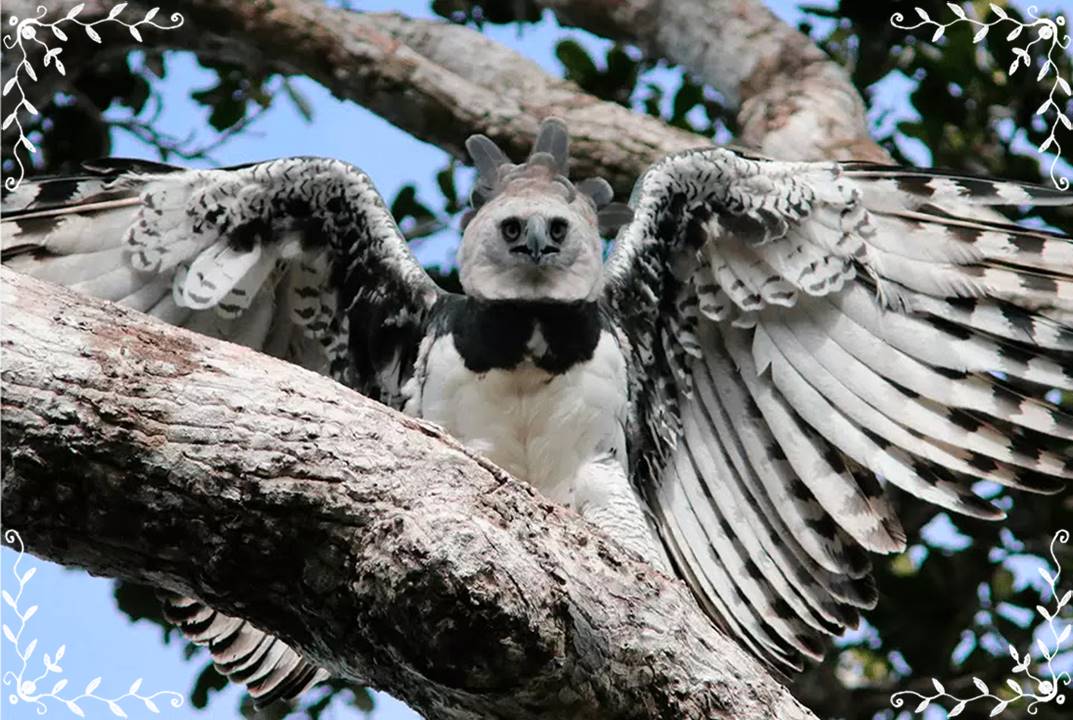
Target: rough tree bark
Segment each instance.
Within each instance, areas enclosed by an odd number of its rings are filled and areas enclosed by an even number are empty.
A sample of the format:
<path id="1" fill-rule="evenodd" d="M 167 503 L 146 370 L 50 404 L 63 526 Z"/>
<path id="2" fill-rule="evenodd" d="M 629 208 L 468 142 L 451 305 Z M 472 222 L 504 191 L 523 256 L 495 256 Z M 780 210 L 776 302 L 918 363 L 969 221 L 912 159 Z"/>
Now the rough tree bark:
<path id="1" fill-rule="evenodd" d="M 716 89 L 738 109 L 739 142 L 782 160 L 862 159 L 889 163 L 891 157 L 868 136 L 865 106 L 844 69 L 824 54 L 809 38 L 782 22 L 759 0 L 686 0 L 678 3 L 661 0 L 623 0 L 611 4 L 598 0 L 537 0 L 554 11 L 560 20 L 615 40 L 637 45 L 652 58 L 663 58 L 679 64 Z"/>
<path id="2" fill-rule="evenodd" d="M 313 373 L 240 347 L 167 326 L 156 320 L 0 269 L 3 307 L 2 522 L 23 529 L 28 549 L 35 554 L 103 574 L 195 594 L 213 605 L 276 632 L 338 675 L 385 689 L 433 718 L 533 718 L 804 719 L 814 717 L 735 644 L 714 629 L 681 585 L 646 566 L 565 509 L 548 502 L 430 425 L 407 418 Z"/>
<path id="3" fill-rule="evenodd" d="M 669 153 L 710 143 L 710 139 L 677 129 L 582 92 L 574 84 L 548 75 L 538 65 L 467 27 L 388 14 L 367 14 L 326 7 L 320 0 L 172 0 L 166 10 L 183 12 L 187 23 L 178 31 L 142 33 L 146 44 L 185 49 L 311 77 L 341 98 L 358 102 L 409 133 L 465 159 L 462 143 L 473 132 L 487 133 L 510 153 L 524 156 L 543 117 L 562 116 L 572 130 L 574 169 L 580 175 L 604 175 L 620 194 L 628 194 L 637 176 L 654 160 Z M 681 63 L 742 107 L 738 119 L 743 131 L 739 140 L 781 159 L 856 158 L 886 160 L 886 154 L 868 138 L 862 102 L 843 71 L 800 34 L 777 19 L 757 0 L 631 0 L 608 4 L 582 0 L 541 0 L 563 19 L 612 38 L 638 44 L 652 55 Z M 6 0 L 3 17 L 31 15 L 38 0 Z M 121 48 L 134 42 L 124 30 L 101 27 L 108 48 Z M 88 0 L 80 17 L 93 18 L 106 14 L 112 2 Z M 76 36 L 66 53 L 93 52 L 100 47 Z M 49 15 L 56 18 L 79 0 L 54 0 Z M 158 0 L 138 0 L 125 13 L 133 18 Z"/>
<path id="4" fill-rule="evenodd" d="M 652 161 L 671 152 L 710 144 L 710 139 L 670 127 L 655 118 L 638 115 L 617 104 L 605 102 L 583 92 L 572 83 L 549 75 L 528 59 L 466 27 L 390 14 L 364 14 L 326 7 L 320 0 L 173 0 L 167 10 L 182 12 L 186 21 L 178 31 L 144 31 L 145 45 L 193 50 L 283 72 L 307 75 L 340 98 L 356 101 L 416 137 L 436 145 L 465 160 L 464 141 L 471 133 L 486 133 L 514 157 L 527 154 L 541 119 L 555 115 L 565 120 L 571 129 L 573 170 L 578 176 L 603 175 L 625 196 L 638 176 Z M 125 29 L 98 27 L 109 49 L 136 45 Z M 10 0 L 4 3 L 3 17 L 26 17 L 38 0 Z M 112 4 L 106 0 L 90 0 L 79 17 L 87 19 L 102 17 Z M 91 53 L 101 47 L 75 35 L 64 53 Z M 50 4 L 50 18 L 79 3 L 74 0 L 58 0 Z M 137 18 L 153 2 L 132 2 L 124 15 Z M 75 72 L 81 62 L 68 63 Z"/>

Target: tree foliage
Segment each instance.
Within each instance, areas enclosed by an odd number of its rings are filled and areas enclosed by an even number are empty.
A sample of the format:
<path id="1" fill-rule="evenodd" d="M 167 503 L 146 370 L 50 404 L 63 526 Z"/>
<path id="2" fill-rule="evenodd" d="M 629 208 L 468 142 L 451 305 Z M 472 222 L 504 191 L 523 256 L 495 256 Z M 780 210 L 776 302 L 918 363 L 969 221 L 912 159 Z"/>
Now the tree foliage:
<path id="1" fill-rule="evenodd" d="M 933 676 L 949 689 L 971 692 L 973 676 L 1002 688 L 1011 668 L 1008 645 L 1022 650 L 1032 646 L 1037 604 L 1047 600 L 1036 567 L 1050 568 L 1047 547 L 1056 529 L 1073 527 L 1073 490 L 1053 496 L 1031 496 L 998 487 L 979 487 L 1010 513 L 1003 525 L 944 515 L 916 500 L 895 496 L 913 545 L 903 555 L 874 559 L 881 600 L 860 629 L 837 641 L 825 661 L 794 680 L 795 693 L 821 717 L 863 718 L 893 717 L 888 698 L 896 689 L 930 689 Z M 901 163 L 927 160 L 936 166 L 1033 182 L 1049 182 L 1047 167 L 1034 150 L 1050 133 L 1050 123 L 1036 113 L 1050 90 L 1030 71 L 1007 75 L 1013 52 L 1005 32 L 992 32 L 976 45 L 969 27 L 952 27 L 936 41 L 926 29 L 909 34 L 890 25 L 890 13 L 919 5 L 933 17 L 949 17 L 947 4 L 938 0 L 915 0 L 914 4 L 842 0 L 835 4 L 805 7 L 809 20 L 800 27 L 850 72 L 857 89 L 873 109 L 873 136 Z M 158 130 L 158 119 L 167 109 L 159 89 L 172 53 L 138 52 L 103 58 L 68 87 L 32 125 L 39 172 L 70 172 L 82 161 L 107 155 L 118 132 L 136 135 L 164 161 L 211 159 L 215 147 L 254 124 L 259 113 L 280 100 L 292 103 L 305 118 L 315 121 L 316 111 L 285 76 L 202 58 L 198 61 L 215 76 L 214 84 L 191 91 L 191 98 L 208 110 L 209 142 L 170 137 Z M 681 70 L 630 47 L 596 41 L 583 44 L 565 33 L 554 49 L 562 76 L 594 95 L 723 142 L 734 135 L 735 118 L 718 93 Z M 456 227 L 466 196 L 458 190 L 456 163 L 445 157 L 432 198 L 407 183 L 391 198 L 390 207 L 404 231 L 416 241 Z M 508 24 L 523 32 L 527 24 L 552 21 L 532 0 L 431 0 L 431 10 L 450 21 L 481 28 Z M 299 705 L 297 714 L 316 719 L 334 701 L 364 712 L 372 706 L 368 691 L 334 682 Z M 164 643 L 180 638 L 164 624 L 151 590 L 117 582 L 116 604 L 129 617 L 162 624 Z M 194 706 L 204 707 L 225 681 L 206 664 L 190 694 Z M 1054 210 L 1040 214 L 1042 221 L 1071 233 L 1073 217 Z M 457 290 L 457 272 L 437 267 L 434 275 L 446 286 Z M 1054 58 L 1063 77 L 1073 79 L 1073 60 L 1064 54 Z M 1073 551 L 1059 545 L 1059 562 L 1073 575 Z M 1058 718 L 1064 707 L 1041 706 L 1035 719 Z M 1002 717 L 1026 717 L 1024 704 L 1010 706 Z M 1044 62 L 1043 44 L 1033 47 L 1033 70 Z M 970 3 L 979 18 L 988 14 L 988 2 Z M 1060 143 L 1073 149 L 1073 133 L 1062 129 Z M 190 647 L 190 659 L 205 664 L 205 655 Z M 1023 18 L 1018 8 L 1005 6 L 1011 18 Z M 1043 394 L 1048 389 L 1020 387 L 1021 391 Z M 897 87 L 906 87 L 904 97 L 890 97 Z M 1073 652 L 1061 659 L 1073 670 Z M 282 718 L 288 708 L 276 708 L 270 714 Z"/>

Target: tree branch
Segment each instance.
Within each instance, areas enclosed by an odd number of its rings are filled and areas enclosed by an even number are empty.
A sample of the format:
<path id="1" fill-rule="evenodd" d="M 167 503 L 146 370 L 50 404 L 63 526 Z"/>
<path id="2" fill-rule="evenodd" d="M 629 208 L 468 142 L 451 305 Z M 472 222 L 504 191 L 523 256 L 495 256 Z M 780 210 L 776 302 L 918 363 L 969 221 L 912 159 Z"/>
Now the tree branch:
<path id="1" fill-rule="evenodd" d="M 741 130 L 738 141 L 779 159 L 867 159 L 889 163 L 890 157 L 868 135 L 865 106 L 844 69 L 827 57 L 808 37 L 782 22 L 758 0 L 621 0 L 612 4 L 599 0 L 538 0 L 564 22 L 612 39 L 637 45 L 652 58 L 665 58 L 686 68 L 722 93 L 730 103 L 740 108 L 738 119 Z"/>
<path id="2" fill-rule="evenodd" d="M 277 634 L 341 677 L 383 688 L 433 718 L 779 718 L 783 720 L 814 718 L 742 650 L 715 630 L 683 587 L 633 558 L 568 510 L 548 502 L 433 427 L 396 413 L 325 378 L 255 352 L 162 324 L 150 318 L 1 269 L 3 306 L 2 522 L 22 530 L 27 547 L 35 554 L 94 572 L 190 593 Z"/>
<path id="3" fill-rule="evenodd" d="M 409 133 L 466 160 L 463 141 L 474 132 L 486 133 L 514 157 L 527 155 L 541 120 L 552 115 L 564 118 L 571 130 L 573 170 L 578 176 L 603 175 L 623 194 L 628 194 L 636 178 L 654 160 L 672 152 L 710 144 L 710 139 L 669 127 L 657 119 L 635 114 L 618 104 L 601 101 L 579 90 L 574 84 L 548 75 L 536 64 L 475 31 L 462 26 L 385 14 L 366 14 L 328 7 L 318 0 L 172 0 L 167 10 L 183 12 L 187 22 L 177 31 L 144 31 L 146 45 L 191 50 L 212 55 L 224 52 L 229 58 L 289 73 L 304 74 L 328 88 L 336 97 L 356 101 Z M 105 26 L 99 26 L 107 46 L 125 46 L 133 42 L 125 32 L 105 33 Z M 90 2 L 80 17 L 91 18 L 107 12 L 108 2 Z M 5 4 L 5 16 L 17 13 L 37 0 L 12 0 Z M 76 0 L 58 0 L 50 5 L 52 16 L 65 12 Z M 69 52 L 91 52 L 100 46 L 85 41 Z M 127 14 L 141 13 L 132 2 Z"/>
<path id="4" fill-rule="evenodd" d="M 597 100 L 568 82 L 548 75 L 538 65 L 467 27 L 388 14 L 369 14 L 328 7 L 318 0 L 250 0 L 240 3 L 217 0 L 173 0 L 167 10 L 183 12 L 187 22 L 180 31 L 145 31 L 145 43 L 159 47 L 179 48 L 311 77 L 341 98 L 356 101 L 409 133 L 464 159 L 463 142 L 473 132 L 484 132 L 512 154 L 526 154 L 540 121 L 551 114 L 564 118 L 571 129 L 576 173 L 607 176 L 619 193 L 627 194 L 637 176 L 654 160 L 669 153 L 710 143 L 710 139 L 669 127 L 657 119 L 635 114 L 617 104 Z M 756 0 L 625 0 L 610 4 L 588 0 L 540 0 L 565 21 L 617 40 L 634 43 L 650 54 L 681 64 L 740 105 L 741 142 L 781 159 L 862 158 L 889 162 L 889 156 L 868 137 L 864 104 L 842 68 L 825 56 L 806 36 L 787 26 Z M 3 14 L 24 16 L 37 0 L 8 0 Z M 92 0 L 81 15 L 83 19 L 105 15 L 111 3 Z M 132 44 L 128 34 L 117 32 L 104 36 L 109 47 Z M 55 0 L 49 17 L 63 13 L 78 0 Z M 135 15 L 149 0 L 139 0 L 126 11 Z M 83 43 L 85 53 L 100 46 Z"/>

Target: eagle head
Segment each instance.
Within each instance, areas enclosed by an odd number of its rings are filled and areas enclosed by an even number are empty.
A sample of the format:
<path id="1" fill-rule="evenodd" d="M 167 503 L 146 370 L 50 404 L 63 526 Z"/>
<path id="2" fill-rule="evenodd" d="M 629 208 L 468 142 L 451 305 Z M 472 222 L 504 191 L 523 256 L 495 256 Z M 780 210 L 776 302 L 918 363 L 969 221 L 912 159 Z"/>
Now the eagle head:
<path id="1" fill-rule="evenodd" d="M 603 243 L 601 231 L 609 231 L 610 220 L 623 225 L 623 205 L 611 204 L 612 188 L 601 178 L 589 179 L 575 185 L 567 177 L 569 135 L 560 119 L 545 120 L 528 159 L 523 164 L 513 164 L 494 142 L 482 135 L 471 136 L 465 144 L 478 170 L 478 181 L 471 194 L 472 209 L 463 220 L 464 233 L 458 254 L 461 284 L 468 295 L 488 299 L 576 301 L 593 299 L 600 290 L 603 264 Z"/>

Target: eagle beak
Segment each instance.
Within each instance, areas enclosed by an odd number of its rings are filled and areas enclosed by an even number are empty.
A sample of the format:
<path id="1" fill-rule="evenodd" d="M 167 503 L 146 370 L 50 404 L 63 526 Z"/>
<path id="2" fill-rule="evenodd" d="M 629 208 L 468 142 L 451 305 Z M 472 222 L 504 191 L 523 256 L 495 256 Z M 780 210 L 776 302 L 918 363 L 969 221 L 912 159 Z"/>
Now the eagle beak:
<path id="1" fill-rule="evenodd" d="M 535 263 L 539 263 L 548 255 L 560 252 L 558 247 L 549 240 L 547 230 L 547 224 L 543 218 L 532 217 L 527 224 L 527 234 L 525 248 L 530 259 Z"/>

